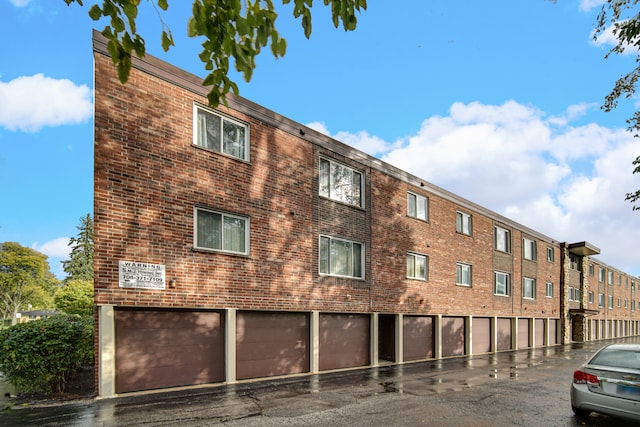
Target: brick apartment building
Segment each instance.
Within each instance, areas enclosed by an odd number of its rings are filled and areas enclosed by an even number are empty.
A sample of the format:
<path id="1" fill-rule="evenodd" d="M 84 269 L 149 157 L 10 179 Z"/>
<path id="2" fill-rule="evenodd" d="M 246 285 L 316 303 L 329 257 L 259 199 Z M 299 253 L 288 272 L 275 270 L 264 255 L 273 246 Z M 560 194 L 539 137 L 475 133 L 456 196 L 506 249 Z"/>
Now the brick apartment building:
<path id="1" fill-rule="evenodd" d="M 311 373 L 559 344 L 577 340 L 591 340 L 640 334 L 640 300 L 634 291 L 637 279 L 592 258 L 600 250 L 587 242 L 567 243 L 548 237 L 242 98 L 230 96 L 228 107 L 208 108 L 202 80 L 151 56 L 135 61 L 128 84 L 121 85 L 101 34 L 94 33 L 95 85 L 95 273 L 97 388 L 100 397 L 133 391 Z"/>

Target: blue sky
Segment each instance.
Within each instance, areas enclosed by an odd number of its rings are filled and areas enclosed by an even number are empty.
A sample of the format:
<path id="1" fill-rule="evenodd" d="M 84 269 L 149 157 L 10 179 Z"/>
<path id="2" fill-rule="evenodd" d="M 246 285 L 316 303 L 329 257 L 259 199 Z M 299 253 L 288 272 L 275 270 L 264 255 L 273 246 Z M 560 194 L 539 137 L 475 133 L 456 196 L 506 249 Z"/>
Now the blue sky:
<path id="1" fill-rule="evenodd" d="M 601 0 L 490 0 L 479 2 L 456 0 L 406 0 L 394 3 L 369 1 L 369 9 L 360 15 L 358 29 L 350 34 L 333 28 L 322 2 L 315 3 L 311 41 L 304 38 L 299 23 L 291 17 L 291 8 L 279 6 L 278 26 L 289 44 L 286 57 L 274 60 L 266 49 L 249 84 L 236 75 L 242 96 L 297 121 L 301 122 L 560 241 L 588 241 L 601 249 L 599 260 L 634 275 L 640 275 L 637 243 L 640 239 L 640 212 L 633 212 L 623 195 L 640 187 L 640 176 L 632 174 L 631 162 L 640 152 L 640 145 L 624 128 L 635 107 L 637 99 L 625 100 L 615 112 L 605 113 L 599 108 L 616 79 L 633 68 L 635 55 L 604 58 L 611 46 L 606 37 L 594 42 L 592 35 Z M 93 71 L 91 29 L 103 29 L 105 22 L 92 22 L 86 12 L 93 2 L 67 7 L 63 0 L 0 0 L 0 139 L 0 180 L 3 194 L 0 209 L 0 241 L 15 241 L 49 255 L 53 273 L 63 278 L 60 261 L 68 258 L 68 239 L 76 234 L 81 217 L 93 210 Z M 185 37 L 191 2 L 172 1 L 168 11 L 160 15 L 172 31 L 177 44 L 166 54 L 160 49 L 160 20 L 150 3 L 142 2 L 138 27 L 147 41 L 147 52 L 199 76 L 206 75 L 197 57 L 200 41 Z"/>

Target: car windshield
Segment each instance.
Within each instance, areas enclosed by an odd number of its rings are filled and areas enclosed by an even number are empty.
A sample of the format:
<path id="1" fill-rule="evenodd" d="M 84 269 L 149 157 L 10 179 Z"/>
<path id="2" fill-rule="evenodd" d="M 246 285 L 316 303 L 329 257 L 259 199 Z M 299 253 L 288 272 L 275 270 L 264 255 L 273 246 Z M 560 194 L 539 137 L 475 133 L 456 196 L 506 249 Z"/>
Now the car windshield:
<path id="1" fill-rule="evenodd" d="M 591 361 L 590 364 L 595 364 L 605 366 L 617 367 L 633 369 L 640 369 L 640 351 L 636 351 L 628 349 L 604 349 L 597 354 Z"/>

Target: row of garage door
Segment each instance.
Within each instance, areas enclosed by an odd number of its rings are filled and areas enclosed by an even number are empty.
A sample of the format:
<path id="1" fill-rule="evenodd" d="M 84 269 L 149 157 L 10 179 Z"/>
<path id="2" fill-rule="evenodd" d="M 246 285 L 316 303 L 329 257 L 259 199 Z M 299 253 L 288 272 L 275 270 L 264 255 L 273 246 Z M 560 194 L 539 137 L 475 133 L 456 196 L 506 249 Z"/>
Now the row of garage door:
<path id="1" fill-rule="evenodd" d="M 116 393 L 131 391 L 225 382 L 225 317 L 223 311 L 172 311 L 115 309 L 115 343 Z M 304 373 L 310 372 L 311 334 L 309 313 L 262 312 L 240 311 L 236 313 L 235 343 L 236 349 L 235 371 L 237 380 Z M 318 369 L 322 371 L 371 365 L 371 316 L 367 314 L 348 314 L 320 313 L 318 324 Z M 473 318 L 473 341 L 469 352 L 465 347 L 466 325 L 464 317 L 443 317 L 441 323 L 442 357 L 491 352 L 492 331 L 490 318 Z M 434 318 L 429 316 L 406 316 L 402 316 L 403 362 L 434 358 Z M 544 342 L 543 333 L 553 338 L 547 344 L 555 344 L 556 321 L 548 322 L 550 331 L 545 331 L 544 319 L 518 319 L 517 348 L 527 348 L 532 341 L 538 346 Z M 394 315 L 380 315 L 378 329 L 378 359 L 395 363 L 396 324 Z M 495 324 L 497 335 L 497 350 L 513 349 L 512 318 L 499 318 Z M 529 340 L 530 321 L 539 322 L 534 329 L 536 335 L 535 340 Z"/>

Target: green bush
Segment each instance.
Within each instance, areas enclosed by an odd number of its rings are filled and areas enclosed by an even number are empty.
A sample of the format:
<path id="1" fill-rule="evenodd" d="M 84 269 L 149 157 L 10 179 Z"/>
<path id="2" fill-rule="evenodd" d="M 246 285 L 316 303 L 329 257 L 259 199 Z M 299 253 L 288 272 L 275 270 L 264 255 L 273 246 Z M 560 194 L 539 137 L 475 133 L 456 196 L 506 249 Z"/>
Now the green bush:
<path id="1" fill-rule="evenodd" d="M 61 314 L 45 319 L 18 324 L 0 331 L 0 370 L 4 376 L 15 388 L 17 393 L 63 393 L 68 380 L 83 367 L 93 363 L 93 349 L 94 339 L 93 318 Z"/>

